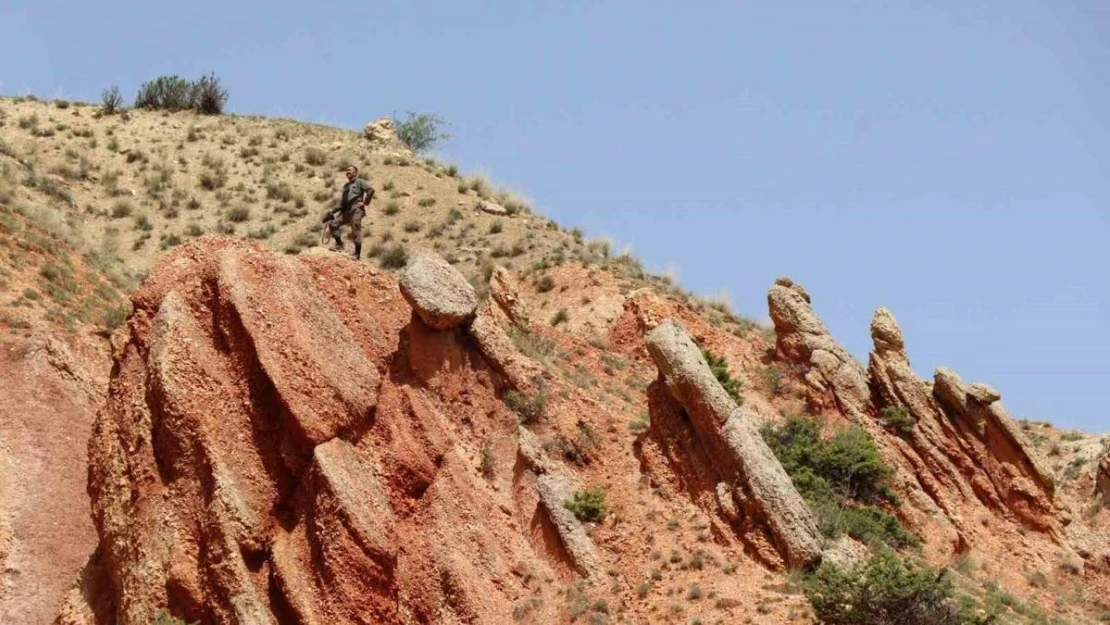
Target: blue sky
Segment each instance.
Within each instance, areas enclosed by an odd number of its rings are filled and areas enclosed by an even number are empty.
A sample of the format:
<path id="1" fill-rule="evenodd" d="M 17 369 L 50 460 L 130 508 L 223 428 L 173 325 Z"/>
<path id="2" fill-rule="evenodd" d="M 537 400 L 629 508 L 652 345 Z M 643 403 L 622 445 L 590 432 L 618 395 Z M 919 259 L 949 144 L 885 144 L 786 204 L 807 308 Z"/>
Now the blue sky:
<path id="1" fill-rule="evenodd" d="M 787 275 L 804 284 L 833 335 L 865 361 L 870 317 L 877 305 L 889 306 L 904 327 L 914 368 L 927 378 L 940 363 L 999 388 L 1012 414 L 1100 431 L 1110 428 L 1110 2 L 993 1 L 575 2 L 277 2 L 83 3 L 14 0 L 0 6 L 0 93 L 93 100 L 113 82 L 132 95 L 142 81 L 163 73 L 194 77 L 213 70 L 231 91 L 231 112 L 283 116 L 355 128 L 380 115 L 427 110 L 450 120 L 452 137 L 439 151 L 467 171 L 480 170 L 530 197 L 537 209 L 565 225 L 627 245 L 653 270 L 677 269 L 682 284 L 699 294 L 727 293 L 739 313 L 766 318 L 766 291 L 776 276 Z"/>

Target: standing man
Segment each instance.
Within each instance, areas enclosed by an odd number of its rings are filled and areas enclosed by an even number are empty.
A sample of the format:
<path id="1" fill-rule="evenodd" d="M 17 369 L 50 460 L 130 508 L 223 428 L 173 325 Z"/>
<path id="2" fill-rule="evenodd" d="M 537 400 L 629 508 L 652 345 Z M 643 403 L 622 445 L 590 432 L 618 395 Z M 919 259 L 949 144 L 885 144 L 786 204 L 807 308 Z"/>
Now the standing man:
<path id="1" fill-rule="evenodd" d="M 352 165 L 347 168 L 346 175 L 348 181 L 343 188 L 339 207 L 325 215 L 324 221 L 328 224 L 329 231 L 335 242 L 337 251 L 343 251 L 344 247 L 340 234 L 340 228 L 348 223 L 351 227 L 351 239 L 355 245 L 353 256 L 356 260 L 360 259 L 362 242 L 361 222 L 366 213 L 366 205 L 373 199 L 374 189 L 364 180 L 357 177 L 359 169 Z"/>

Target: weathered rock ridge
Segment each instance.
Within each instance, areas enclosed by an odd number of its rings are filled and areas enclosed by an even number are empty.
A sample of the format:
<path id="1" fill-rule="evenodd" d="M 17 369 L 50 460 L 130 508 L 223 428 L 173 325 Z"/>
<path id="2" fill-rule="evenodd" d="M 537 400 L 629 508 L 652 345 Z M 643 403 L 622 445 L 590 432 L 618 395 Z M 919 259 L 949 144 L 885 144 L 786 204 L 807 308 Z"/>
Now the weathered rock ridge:
<path id="1" fill-rule="evenodd" d="M 977 530 L 961 512 L 969 505 L 978 506 L 1017 523 L 1056 535 L 1060 529 L 1053 500 L 1054 484 L 1051 475 L 1000 402 L 1001 394 L 984 384 L 965 384 L 955 373 L 941 366 L 930 383 L 919 379 L 911 369 L 902 332 L 891 312 L 879 307 L 871 321 L 871 334 L 874 345 L 866 370 L 833 339 L 811 307 L 810 298 L 800 286 L 782 278 L 769 290 L 768 303 L 777 334 L 777 352 L 780 358 L 802 368 L 808 388 L 808 402 L 815 411 L 834 411 L 875 433 L 887 456 L 906 469 L 903 487 L 910 493 L 909 502 L 947 534 L 951 549 L 961 551 Z"/>
<path id="2" fill-rule="evenodd" d="M 718 483 L 717 491 L 726 509 L 738 510 L 769 527 L 775 543 L 787 565 L 796 567 L 808 565 L 821 554 L 822 539 L 816 520 L 778 460 L 763 440 L 751 418 L 737 406 L 714 376 L 697 345 L 683 328 L 672 320 L 665 320 L 646 336 L 648 350 L 659 368 L 661 381 L 686 412 L 698 437 L 723 481 Z"/>
<path id="3" fill-rule="evenodd" d="M 517 574 L 521 567 L 551 578 L 562 574 L 544 545 L 520 530 L 545 507 L 570 536 L 578 523 L 556 500 L 565 496 L 570 478 L 543 472 L 533 499 L 506 498 L 482 483 L 470 459 L 480 441 L 499 432 L 515 441 L 516 419 L 496 398 L 499 376 L 460 328 L 433 329 L 408 307 L 392 279 L 333 255 L 285 257 L 241 241 L 206 237 L 169 253 L 134 297 L 127 341 L 118 345 L 108 402 L 98 415 L 89 445 L 89 489 L 100 547 L 64 606 L 58 623 L 146 624 L 161 607 L 191 622 L 214 624 L 504 622 L 511 619 L 512 603 L 528 591 Z M 568 547 L 583 570 L 600 566 L 591 542 L 578 540 Z"/>

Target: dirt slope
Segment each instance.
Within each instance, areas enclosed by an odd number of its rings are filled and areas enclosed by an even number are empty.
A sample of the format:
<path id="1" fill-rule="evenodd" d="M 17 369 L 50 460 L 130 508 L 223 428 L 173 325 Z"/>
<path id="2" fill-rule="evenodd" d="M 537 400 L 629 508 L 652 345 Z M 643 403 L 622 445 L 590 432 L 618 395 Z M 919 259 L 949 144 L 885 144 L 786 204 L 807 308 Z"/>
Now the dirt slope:
<path id="1" fill-rule="evenodd" d="M 101 330 L 110 317 L 122 320 L 124 301 L 116 287 L 83 262 L 64 241 L 0 203 L 0 371 L 0 608 L 0 623 L 44 623 L 52 619 L 62 598 L 97 542 L 85 493 L 87 441 L 94 415 L 106 392 L 110 367 L 107 337 Z"/>

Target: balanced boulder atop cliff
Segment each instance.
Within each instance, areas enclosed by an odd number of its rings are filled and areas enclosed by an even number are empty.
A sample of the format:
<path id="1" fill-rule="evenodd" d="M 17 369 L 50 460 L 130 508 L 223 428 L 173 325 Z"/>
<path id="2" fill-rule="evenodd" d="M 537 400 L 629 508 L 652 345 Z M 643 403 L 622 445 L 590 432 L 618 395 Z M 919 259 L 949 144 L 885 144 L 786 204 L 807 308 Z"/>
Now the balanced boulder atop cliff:
<path id="1" fill-rule="evenodd" d="M 474 289 L 461 273 L 440 256 L 429 253 L 418 253 L 410 259 L 402 274 L 400 282 L 401 293 L 424 323 L 440 331 L 456 327 L 474 317 L 478 302 Z"/>

